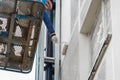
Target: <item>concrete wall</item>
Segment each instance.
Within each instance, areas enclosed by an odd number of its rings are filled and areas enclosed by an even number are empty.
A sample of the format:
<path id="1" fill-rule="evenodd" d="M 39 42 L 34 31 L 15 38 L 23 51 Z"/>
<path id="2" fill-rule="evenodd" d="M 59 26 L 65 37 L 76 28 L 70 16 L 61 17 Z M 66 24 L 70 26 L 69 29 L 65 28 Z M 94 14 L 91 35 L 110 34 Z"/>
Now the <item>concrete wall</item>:
<path id="1" fill-rule="evenodd" d="M 90 0 L 87 2 L 86 2 L 87 0 L 76 0 L 78 1 L 78 5 L 75 1 L 75 6 L 74 4 L 74 0 L 71 0 L 72 3 L 68 3 L 70 4 L 68 5 L 72 4 L 71 7 L 72 10 L 68 9 L 72 12 L 69 14 L 67 14 L 67 16 L 71 16 L 68 21 L 72 23 L 66 25 L 70 25 L 70 27 L 69 27 L 71 32 L 69 32 L 69 45 L 67 50 L 66 55 L 63 60 L 62 65 L 62 80 L 88 80 L 88 78 L 92 69 L 92 68 L 94 64 L 92 64 L 92 59 L 91 48 L 90 43 L 91 45 L 90 39 L 90 35 L 81 33 L 82 28 L 85 32 L 87 29 L 87 33 L 90 31 L 92 27 L 86 26 L 83 29 L 83 25 L 84 21 L 89 21 L 89 19 L 90 16 L 87 16 L 89 12 L 90 10 L 88 9 L 95 10 L 90 8 L 92 2 L 91 1 L 96 1 L 95 5 L 96 4 L 100 4 L 99 3 L 100 0 Z M 120 61 L 119 63 L 120 57 L 119 59 L 120 53 L 119 55 L 120 49 L 120 36 L 119 38 L 120 30 L 119 24 L 120 22 L 120 10 L 118 9 L 120 6 L 119 4 L 120 2 L 119 0 L 103 0 L 104 2 L 103 12 L 102 14 L 103 18 L 102 20 L 104 24 L 105 27 L 107 27 L 102 30 L 107 30 L 102 32 L 106 34 L 108 33 L 112 33 L 112 38 L 110 43 L 108 47 L 104 57 L 101 63 L 95 76 L 94 80 L 119 80 L 120 78 L 119 73 L 120 75 Z M 64 15 L 64 11 L 66 12 L 68 10 L 66 9 L 67 10 L 61 10 L 63 11 L 62 15 Z M 96 22 L 94 19 L 93 22 L 90 24 L 94 24 Z M 80 1 L 83 1 L 80 6 Z M 110 29 L 106 29 L 108 26 L 109 28 Z M 69 4 L 67 3 L 63 5 L 65 5 Z M 65 19 L 63 16 L 62 19 Z M 77 8 L 80 7 L 81 5 L 81 8 Z M 105 36 L 104 34 L 103 39 Z M 65 6 L 63 6 L 64 9 Z M 93 17 L 97 18 L 95 16 Z M 97 11 L 92 11 L 95 12 Z M 96 15 L 97 13 L 94 14 Z M 72 11 L 73 9 L 73 13 Z M 87 18 L 85 17 L 89 17 Z M 86 28 L 86 30 L 84 29 Z M 64 4 L 64 1 L 63 2 Z M 79 7 L 76 7 L 77 6 Z M 64 27 L 63 28 L 64 30 Z M 99 30 L 98 31 L 99 33 Z"/>
<path id="2" fill-rule="evenodd" d="M 120 49 L 119 50 L 120 45 L 120 41 L 119 43 L 120 37 L 119 38 L 120 30 L 119 32 L 120 28 L 119 25 L 120 19 L 120 10 L 118 9 L 120 6 L 119 4 L 120 2 L 119 0 L 104 0 L 106 1 L 110 1 L 110 3 L 105 4 L 109 6 L 110 4 L 110 7 L 107 7 L 106 13 L 107 12 L 109 12 L 106 16 L 107 17 L 106 20 L 107 18 L 106 26 L 110 26 L 112 27 L 111 32 L 112 30 L 112 38 L 111 43 L 110 43 L 108 48 L 106 52 L 106 54 L 102 62 L 102 64 L 101 64 L 99 69 L 95 77 L 95 80 L 119 80 L 120 78 L 119 73 L 120 75 L 120 68 L 119 70 L 120 65 L 120 61 L 119 63 L 120 57 L 119 59 L 120 53 L 119 55 Z M 110 12 L 109 11 L 110 9 Z"/>
<path id="3" fill-rule="evenodd" d="M 88 74 L 90 71 L 90 62 L 91 64 L 90 60 L 92 60 L 88 57 L 90 56 L 89 51 L 89 39 L 87 35 L 83 34 L 81 34 L 79 28 L 80 30 L 80 0 L 75 0 L 77 1 L 71 0 L 71 2 L 68 0 L 68 2 L 66 3 L 67 0 L 61 0 L 63 1 L 62 8 L 62 30 L 67 31 L 68 31 L 67 35 L 63 33 L 65 32 L 62 32 L 63 36 L 62 37 L 63 40 L 61 41 L 64 41 L 65 36 L 67 39 L 69 35 L 69 42 L 68 40 L 69 44 L 68 49 L 62 63 L 62 80 L 87 80 L 88 76 Z M 67 11 L 71 11 L 71 12 L 66 15 Z M 67 6 L 69 5 L 70 7 L 66 9 L 66 5 Z M 69 26 L 69 22 L 71 22 L 70 24 Z M 69 32 L 68 30 L 70 30 L 70 34 Z M 68 29 L 65 28 L 68 27 Z M 71 20 L 68 20 L 69 19 Z M 63 22 L 64 21 L 66 22 Z"/>
<path id="4" fill-rule="evenodd" d="M 78 25 L 77 25 L 70 41 L 70 43 L 65 57 L 62 64 L 62 80 L 87 80 L 89 71 L 90 69 L 90 60 L 92 60 L 88 57 L 90 56 L 89 51 L 89 40 L 87 36 L 83 34 L 80 34 L 78 29 Z"/>
<path id="5" fill-rule="evenodd" d="M 114 80 L 114 76 L 113 61 L 113 53 L 112 48 L 113 50 L 112 39 L 108 47 L 106 53 L 105 51 L 105 55 L 101 64 L 95 76 L 95 80 Z M 112 21 L 111 16 L 111 9 L 110 0 L 105 0 L 102 2 L 102 6 L 103 10 L 102 9 L 103 12 L 102 13 L 104 20 L 103 18 L 105 29 L 103 30 L 107 29 L 106 32 L 111 33 L 112 35 L 112 30 L 111 19 Z M 103 32 L 105 33 L 105 31 Z"/>
<path id="6" fill-rule="evenodd" d="M 95 76 L 94 80 L 115 80 L 117 79 L 114 79 L 114 75 L 113 66 L 113 60 L 112 47 L 112 43 L 110 43 L 108 48 L 106 52 L 102 62 Z"/>
<path id="7" fill-rule="evenodd" d="M 79 47 L 78 43 L 79 44 L 78 32 L 77 30 L 73 37 L 71 41 L 69 42 L 73 44 L 69 44 L 68 51 L 67 49 L 67 54 L 64 59 L 62 65 L 62 80 L 80 80 L 79 77 L 79 54 L 78 53 L 79 49 L 78 45 Z"/>
<path id="8" fill-rule="evenodd" d="M 62 31 L 61 29 L 62 33 L 62 43 L 67 42 L 71 41 L 70 40 L 71 26 L 71 1 L 67 0 L 62 0 L 62 17 L 61 15 L 62 19 L 61 21 L 62 25 L 61 23 Z"/>
<path id="9" fill-rule="evenodd" d="M 113 57 L 114 61 L 113 59 L 114 71 L 114 80 L 120 80 L 120 74 L 119 76 L 120 72 L 120 56 L 119 58 L 120 54 L 120 48 L 119 50 L 120 46 L 120 8 L 119 10 L 120 4 L 119 5 L 120 1 L 120 0 L 111 0 L 111 4 L 110 2 L 111 6 L 111 10 L 112 24 L 112 29 L 113 35 L 112 40 L 112 44 L 113 48 L 112 46 Z"/>

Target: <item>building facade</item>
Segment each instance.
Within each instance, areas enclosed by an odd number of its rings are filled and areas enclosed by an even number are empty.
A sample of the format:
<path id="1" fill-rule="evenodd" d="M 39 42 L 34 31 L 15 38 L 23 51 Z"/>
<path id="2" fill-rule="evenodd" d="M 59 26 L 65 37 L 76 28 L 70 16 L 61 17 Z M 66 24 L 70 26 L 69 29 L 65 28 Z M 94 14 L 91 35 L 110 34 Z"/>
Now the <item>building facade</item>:
<path id="1" fill-rule="evenodd" d="M 120 19 L 120 14 L 119 5 L 120 1 L 118 0 L 71 0 L 62 0 L 62 21 L 61 19 L 62 26 L 61 24 L 62 30 L 62 37 L 61 41 L 62 45 L 62 51 L 65 53 L 62 56 L 62 68 L 61 73 L 62 80 L 119 80 L 120 78 L 119 73 L 120 75 L 120 64 L 119 60 L 120 60 L 119 56 L 120 48 L 119 50 L 120 44 L 119 39 L 120 39 L 119 35 L 120 33 L 119 29 L 120 29 L 119 25 Z M 64 51 L 65 46 L 66 44 L 64 43 L 67 43 L 68 47 L 65 52 Z"/>

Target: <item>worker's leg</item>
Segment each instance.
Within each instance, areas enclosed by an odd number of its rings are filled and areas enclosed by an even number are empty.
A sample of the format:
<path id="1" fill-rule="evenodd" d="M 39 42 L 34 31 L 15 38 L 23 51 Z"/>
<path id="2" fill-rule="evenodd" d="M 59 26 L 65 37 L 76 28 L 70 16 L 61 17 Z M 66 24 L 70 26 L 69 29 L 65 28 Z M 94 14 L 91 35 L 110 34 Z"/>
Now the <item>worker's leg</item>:
<path id="1" fill-rule="evenodd" d="M 52 42 L 57 43 L 58 41 L 58 40 L 55 33 L 53 26 L 53 24 L 51 22 L 49 14 L 48 15 L 47 11 L 44 11 L 43 19 L 47 28 L 50 33 L 51 38 Z"/>
<path id="2" fill-rule="evenodd" d="M 44 11 L 43 18 L 45 24 L 47 28 L 50 33 L 51 34 L 55 33 L 53 26 L 52 22 L 51 24 L 50 16 L 47 11 Z"/>

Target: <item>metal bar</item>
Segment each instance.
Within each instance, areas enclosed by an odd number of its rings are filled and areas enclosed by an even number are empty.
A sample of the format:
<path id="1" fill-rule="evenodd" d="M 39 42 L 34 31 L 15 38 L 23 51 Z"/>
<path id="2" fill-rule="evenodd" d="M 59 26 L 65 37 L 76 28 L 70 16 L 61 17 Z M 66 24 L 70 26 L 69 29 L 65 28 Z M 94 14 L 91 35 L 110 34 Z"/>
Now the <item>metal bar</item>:
<path id="1" fill-rule="evenodd" d="M 97 72 L 100 65 L 102 61 L 106 51 L 111 39 L 112 35 L 110 34 L 108 34 L 106 39 L 103 45 L 98 57 L 93 68 L 91 73 L 88 79 L 89 80 L 93 80 L 96 74 L 96 72 Z"/>
<path id="2" fill-rule="evenodd" d="M 53 80 L 53 76 L 52 78 L 53 74 L 53 70 L 54 70 L 51 63 L 48 63 L 47 66 L 48 66 L 46 70 L 46 80 Z"/>
<path id="3" fill-rule="evenodd" d="M 13 32 L 15 20 L 15 18 L 16 17 L 12 16 L 11 21 L 10 28 L 9 32 L 8 39 L 12 39 L 12 38 L 13 34 L 12 36 Z M 7 55 L 8 55 L 6 59 L 6 61 L 5 68 L 6 68 L 9 57 L 9 56 L 11 49 L 11 43 L 8 43 L 7 46 Z"/>
<path id="4" fill-rule="evenodd" d="M 38 80 L 43 80 L 44 68 L 44 41 L 45 33 L 45 29 L 43 25 L 43 28 L 41 30 L 41 36 L 39 36 L 40 38 L 39 44 L 40 48 L 38 52 L 39 52 L 40 56 L 40 76 Z M 41 46 L 40 47 L 40 45 L 41 45 Z"/>
<path id="5" fill-rule="evenodd" d="M 47 32 L 47 55 L 45 56 L 49 57 L 53 57 L 53 45 L 51 41 L 51 38 L 49 32 Z M 48 63 L 50 64 L 47 64 L 48 68 L 46 70 L 46 80 L 52 80 L 52 71 L 51 73 L 52 68 L 52 64 Z"/>
<path id="6" fill-rule="evenodd" d="M 33 16 L 28 16 L 19 14 L 15 14 L 15 17 L 19 19 L 23 19 L 32 20 L 40 20 L 42 18 L 37 18 Z"/>
<path id="7" fill-rule="evenodd" d="M 60 43 L 59 44 L 55 44 L 55 67 L 54 74 L 55 72 L 54 79 L 55 80 L 60 80 L 60 64 L 61 66 L 60 60 L 61 56 L 60 58 L 61 54 L 61 0 L 56 0 L 56 8 L 55 12 L 56 10 L 55 14 L 56 12 L 55 19 L 55 23 L 56 29 L 55 29 L 57 33 L 55 34 L 58 34 L 58 39 L 59 37 Z"/>
<path id="8" fill-rule="evenodd" d="M 45 32 L 45 28 L 42 24 L 41 30 L 39 36 L 39 38 L 37 48 L 37 53 L 36 51 L 37 55 L 37 59 L 36 57 L 37 61 L 36 62 L 37 66 L 36 71 L 36 75 L 37 75 L 35 80 L 43 80 L 44 68 L 44 40 L 45 34 L 44 30 Z"/>
<path id="9" fill-rule="evenodd" d="M 54 64 L 55 60 L 55 58 L 51 57 L 44 57 L 44 62 L 46 63 L 50 63 Z"/>
<path id="10" fill-rule="evenodd" d="M 31 21 L 30 23 L 29 27 L 30 25 L 28 34 L 27 39 L 27 44 L 25 48 L 25 51 L 23 55 L 23 62 L 21 68 L 22 66 L 22 70 L 24 70 L 26 66 L 27 62 L 27 59 L 26 59 L 28 55 L 29 43 L 30 39 L 32 32 L 31 34 L 33 27 L 31 25 Z"/>
<path id="11" fill-rule="evenodd" d="M 7 39 L 1 39 L 0 42 L 5 43 L 7 42 L 8 43 L 12 44 L 13 43 L 17 45 L 26 45 L 26 41 L 21 41 L 14 39 L 9 39 L 5 38 Z"/>

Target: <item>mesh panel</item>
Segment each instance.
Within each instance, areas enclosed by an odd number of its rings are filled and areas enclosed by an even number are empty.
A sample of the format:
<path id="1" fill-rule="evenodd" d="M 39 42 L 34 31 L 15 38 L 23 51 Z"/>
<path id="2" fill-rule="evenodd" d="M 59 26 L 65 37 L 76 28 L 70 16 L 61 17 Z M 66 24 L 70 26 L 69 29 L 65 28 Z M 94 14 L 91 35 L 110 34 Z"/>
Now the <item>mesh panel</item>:
<path id="1" fill-rule="evenodd" d="M 21 72 L 26 73 L 26 72 L 30 72 L 32 68 L 34 58 L 36 49 L 39 36 L 39 33 L 41 28 L 42 16 L 41 16 L 44 9 L 44 5 L 40 3 L 36 2 L 29 1 L 29 2 L 24 1 L 6 0 L 2 0 L 4 1 L 0 1 L 0 68 L 6 70 Z M 7 34 L 5 38 L 4 36 L 1 37 L 3 31 Z"/>

